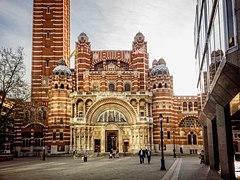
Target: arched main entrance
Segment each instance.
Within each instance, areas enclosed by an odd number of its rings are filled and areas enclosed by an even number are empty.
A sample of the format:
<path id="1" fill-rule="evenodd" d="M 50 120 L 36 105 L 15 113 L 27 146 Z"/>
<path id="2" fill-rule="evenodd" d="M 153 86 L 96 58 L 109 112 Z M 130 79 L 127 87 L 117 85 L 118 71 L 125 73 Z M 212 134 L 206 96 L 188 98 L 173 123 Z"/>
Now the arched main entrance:
<path id="1" fill-rule="evenodd" d="M 110 152 L 111 149 L 116 150 L 118 146 L 119 143 L 118 138 L 118 131 L 116 130 L 106 130 L 105 133 L 105 142 L 106 140 L 105 147 L 106 145 L 105 150 L 106 152 Z"/>

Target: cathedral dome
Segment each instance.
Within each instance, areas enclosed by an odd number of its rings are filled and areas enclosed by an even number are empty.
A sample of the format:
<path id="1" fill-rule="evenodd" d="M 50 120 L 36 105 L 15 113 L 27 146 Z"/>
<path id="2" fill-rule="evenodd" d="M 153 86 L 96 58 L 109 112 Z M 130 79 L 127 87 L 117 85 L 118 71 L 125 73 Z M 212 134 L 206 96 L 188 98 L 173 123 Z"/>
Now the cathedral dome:
<path id="1" fill-rule="evenodd" d="M 151 75 L 165 75 L 163 74 L 169 75 L 169 71 L 166 65 L 166 63 L 164 59 L 162 58 L 156 63 L 158 64 L 154 66 L 151 71 Z"/>
<path id="2" fill-rule="evenodd" d="M 58 61 L 58 66 L 56 66 L 53 70 L 53 74 L 56 75 L 64 75 L 71 76 L 71 72 L 69 68 L 67 66 L 65 60 L 61 59 Z"/>
<path id="3" fill-rule="evenodd" d="M 144 42 L 145 38 L 145 36 L 140 32 L 139 32 L 135 35 L 134 40 L 134 42 Z"/>
<path id="4" fill-rule="evenodd" d="M 88 37 L 83 31 L 78 37 L 78 41 L 83 42 L 88 42 Z"/>

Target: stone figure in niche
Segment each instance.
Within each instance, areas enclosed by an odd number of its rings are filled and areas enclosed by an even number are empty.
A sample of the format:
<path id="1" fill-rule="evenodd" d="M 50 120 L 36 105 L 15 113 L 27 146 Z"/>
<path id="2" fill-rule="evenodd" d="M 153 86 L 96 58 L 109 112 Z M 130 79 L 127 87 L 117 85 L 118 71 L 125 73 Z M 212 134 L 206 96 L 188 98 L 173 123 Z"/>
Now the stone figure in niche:
<path id="1" fill-rule="evenodd" d="M 109 111 L 108 121 L 110 122 L 114 122 L 115 121 L 114 112 L 115 111 Z"/>
<path id="2" fill-rule="evenodd" d="M 104 122 L 107 122 L 107 112 L 105 112 L 104 115 Z"/>
<path id="3" fill-rule="evenodd" d="M 118 123 L 119 119 L 119 114 L 120 113 L 116 112 L 116 120 Z"/>
<path id="4" fill-rule="evenodd" d="M 101 115 L 99 119 L 99 122 L 103 122 L 103 115 Z"/>

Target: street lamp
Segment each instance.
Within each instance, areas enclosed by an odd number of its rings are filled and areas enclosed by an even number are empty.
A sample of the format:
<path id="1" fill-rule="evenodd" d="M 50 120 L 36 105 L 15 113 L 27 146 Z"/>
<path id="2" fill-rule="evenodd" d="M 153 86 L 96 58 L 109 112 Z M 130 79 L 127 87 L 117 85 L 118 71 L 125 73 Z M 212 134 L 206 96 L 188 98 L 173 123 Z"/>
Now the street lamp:
<path id="1" fill-rule="evenodd" d="M 162 125 L 163 117 L 161 113 L 160 112 L 160 116 L 159 116 L 161 131 L 160 130 L 161 138 L 161 157 L 162 155 L 161 164 L 161 170 L 166 170 L 165 165 L 164 155 L 163 148 L 163 136 Z"/>
<path id="2" fill-rule="evenodd" d="M 175 131 L 173 131 L 173 135 L 174 147 L 173 148 L 174 158 L 176 158 L 176 154 L 175 141 Z"/>
<path id="3" fill-rule="evenodd" d="M 43 131 L 43 160 L 45 160 L 45 133 Z"/>

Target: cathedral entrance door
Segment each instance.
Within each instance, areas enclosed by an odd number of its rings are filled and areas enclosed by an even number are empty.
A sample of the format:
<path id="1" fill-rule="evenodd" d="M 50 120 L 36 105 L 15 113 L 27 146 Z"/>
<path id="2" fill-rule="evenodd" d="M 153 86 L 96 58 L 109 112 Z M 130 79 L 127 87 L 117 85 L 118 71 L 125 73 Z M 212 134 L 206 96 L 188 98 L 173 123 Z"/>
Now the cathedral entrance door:
<path id="1" fill-rule="evenodd" d="M 118 131 L 116 130 L 112 130 L 110 131 L 106 131 L 106 145 L 105 149 L 106 147 L 106 152 L 110 152 L 110 151 L 113 147 L 113 150 L 117 150 L 116 149 L 118 145 Z"/>

